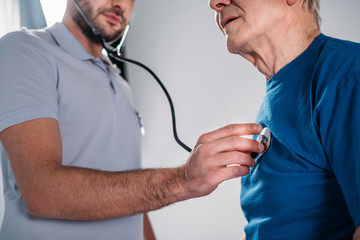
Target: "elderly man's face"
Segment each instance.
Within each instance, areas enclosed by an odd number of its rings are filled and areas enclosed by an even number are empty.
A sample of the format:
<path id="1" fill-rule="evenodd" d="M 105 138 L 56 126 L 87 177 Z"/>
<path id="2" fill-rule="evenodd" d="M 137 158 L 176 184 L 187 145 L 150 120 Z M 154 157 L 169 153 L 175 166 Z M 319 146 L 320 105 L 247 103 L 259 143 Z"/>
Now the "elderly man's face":
<path id="1" fill-rule="evenodd" d="M 100 33 L 103 38 L 108 42 L 112 41 L 119 37 L 122 32 L 127 24 L 130 18 L 134 5 L 135 0 L 76 0 L 85 14 L 89 20 Z M 89 37 L 93 37 L 90 30 L 80 13 L 76 10 L 74 13 L 74 20 L 80 27 L 84 32 L 88 33 Z"/>
<path id="2" fill-rule="evenodd" d="M 216 21 L 220 29 L 226 37 L 227 41 L 228 50 L 233 53 L 240 53 L 244 51 L 252 51 L 251 47 L 253 43 L 260 42 L 263 37 L 270 36 L 273 29 L 277 27 L 277 23 L 281 22 L 281 18 L 286 12 L 284 6 L 286 6 L 286 0 L 210 0 L 210 6 L 216 13 Z"/>

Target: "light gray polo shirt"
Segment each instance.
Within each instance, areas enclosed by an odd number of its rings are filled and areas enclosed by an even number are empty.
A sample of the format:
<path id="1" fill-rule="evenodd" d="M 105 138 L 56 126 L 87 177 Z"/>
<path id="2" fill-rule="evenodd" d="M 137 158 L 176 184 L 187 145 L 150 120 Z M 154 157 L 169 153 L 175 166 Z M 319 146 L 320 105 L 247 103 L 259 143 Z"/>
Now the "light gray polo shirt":
<path id="1" fill-rule="evenodd" d="M 35 31 L 23 30 L 8 34 L 0 39 L 0 132 L 13 125 L 26 121 L 39 118 L 53 118 L 57 120 L 60 127 L 62 142 L 62 165 L 90 168 L 107 171 L 122 171 L 140 168 L 140 140 L 141 136 L 138 116 L 132 105 L 131 91 L 128 85 L 119 75 L 119 70 L 112 65 L 104 55 L 102 59 L 95 58 L 88 53 L 79 42 L 63 24 L 57 23 L 53 27 L 43 30 Z M 131 240 L 143 239 L 142 215 L 102 221 L 70 221 L 33 218 L 29 213 L 20 193 L 5 151 L 0 144 L 0 151 L 3 175 L 5 206 L 5 213 L 0 235 L 0 240 L 84 239 L 94 240 L 122 239 Z"/>

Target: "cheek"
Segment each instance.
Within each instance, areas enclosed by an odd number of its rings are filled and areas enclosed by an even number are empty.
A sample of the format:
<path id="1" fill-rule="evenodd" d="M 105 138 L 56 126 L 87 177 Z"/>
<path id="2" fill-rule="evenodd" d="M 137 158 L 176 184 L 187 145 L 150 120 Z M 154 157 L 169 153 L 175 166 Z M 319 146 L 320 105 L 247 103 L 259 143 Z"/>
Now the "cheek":
<path id="1" fill-rule="evenodd" d="M 259 12 L 258 13 L 251 22 L 251 26 L 255 35 L 263 35 L 267 33 L 277 26 L 280 13 L 277 13 L 274 11 Z"/>
<path id="2" fill-rule="evenodd" d="M 129 22 L 131 18 L 134 7 L 134 3 L 131 3 L 128 8 L 125 14 L 124 15 L 125 18 L 127 22 Z"/>

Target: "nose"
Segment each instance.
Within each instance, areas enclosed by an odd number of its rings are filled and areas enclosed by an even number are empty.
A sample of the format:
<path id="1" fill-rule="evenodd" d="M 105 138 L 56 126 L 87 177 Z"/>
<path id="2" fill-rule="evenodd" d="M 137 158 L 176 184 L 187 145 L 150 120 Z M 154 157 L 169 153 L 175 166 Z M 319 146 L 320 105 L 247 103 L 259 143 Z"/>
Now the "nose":
<path id="1" fill-rule="evenodd" d="M 211 8 L 216 11 L 220 11 L 223 7 L 230 5 L 232 0 L 210 0 L 209 3 L 210 8 Z"/>

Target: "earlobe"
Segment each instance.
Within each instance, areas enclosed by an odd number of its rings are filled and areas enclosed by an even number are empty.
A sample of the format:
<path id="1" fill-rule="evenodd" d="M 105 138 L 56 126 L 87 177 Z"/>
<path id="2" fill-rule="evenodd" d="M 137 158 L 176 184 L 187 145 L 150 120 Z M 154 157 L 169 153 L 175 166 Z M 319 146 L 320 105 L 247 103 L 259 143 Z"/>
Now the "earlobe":
<path id="1" fill-rule="evenodd" d="M 298 0 L 287 0 L 287 4 L 290 6 L 294 5 Z"/>

